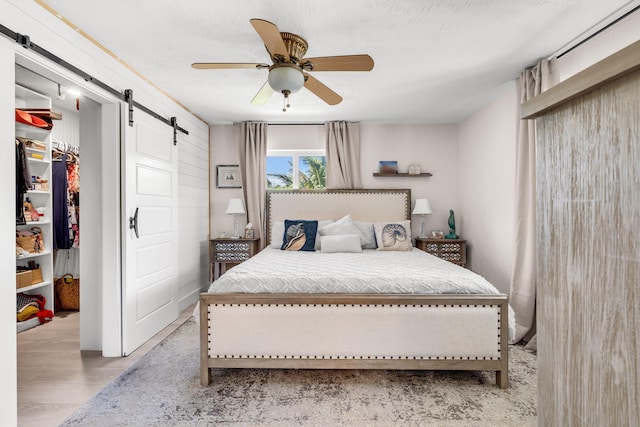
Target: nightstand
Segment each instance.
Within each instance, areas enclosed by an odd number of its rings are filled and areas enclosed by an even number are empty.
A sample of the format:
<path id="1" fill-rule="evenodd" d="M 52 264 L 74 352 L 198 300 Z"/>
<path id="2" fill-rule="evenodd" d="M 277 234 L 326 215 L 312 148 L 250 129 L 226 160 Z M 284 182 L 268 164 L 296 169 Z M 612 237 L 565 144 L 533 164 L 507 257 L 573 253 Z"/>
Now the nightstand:
<path id="1" fill-rule="evenodd" d="M 221 275 L 225 273 L 227 269 L 248 259 L 257 253 L 259 238 L 248 239 L 244 238 L 216 238 L 210 240 L 210 266 L 209 277 L 210 281 L 216 281 Z"/>
<path id="2" fill-rule="evenodd" d="M 416 247 L 428 253 L 461 266 L 464 267 L 466 263 L 466 240 L 458 239 L 450 239 L 426 238 L 418 237 L 416 240 Z"/>

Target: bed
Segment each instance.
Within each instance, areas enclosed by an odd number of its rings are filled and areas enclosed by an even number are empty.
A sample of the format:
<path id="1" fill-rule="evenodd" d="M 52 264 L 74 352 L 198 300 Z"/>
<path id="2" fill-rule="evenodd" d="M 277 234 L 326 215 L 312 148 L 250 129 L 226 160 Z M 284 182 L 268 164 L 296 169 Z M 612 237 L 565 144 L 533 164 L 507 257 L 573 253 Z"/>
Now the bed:
<path id="1" fill-rule="evenodd" d="M 477 274 L 412 247 L 407 250 L 376 250 L 359 234 L 360 252 L 354 247 L 357 233 L 339 234 L 355 224 L 366 233 L 373 224 L 374 237 L 381 243 L 389 226 L 401 224 L 410 230 L 411 190 L 327 190 L 323 191 L 270 191 L 267 195 L 267 247 L 256 255 L 228 271 L 212 284 L 206 293 L 202 293 L 195 313 L 199 315 L 201 349 L 200 366 L 201 385 L 206 386 L 212 381 L 211 368 L 376 369 L 449 370 L 494 371 L 499 388 L 508 388 L 508 339 L 513 320 L 506 296 Z M 281 245 L 300 246 L 295 238 L 306 235 L 306 250 L 281 251 Z M 318 227 L 292 235 L 293 225 L 303 228 L 310 224 Z"/>

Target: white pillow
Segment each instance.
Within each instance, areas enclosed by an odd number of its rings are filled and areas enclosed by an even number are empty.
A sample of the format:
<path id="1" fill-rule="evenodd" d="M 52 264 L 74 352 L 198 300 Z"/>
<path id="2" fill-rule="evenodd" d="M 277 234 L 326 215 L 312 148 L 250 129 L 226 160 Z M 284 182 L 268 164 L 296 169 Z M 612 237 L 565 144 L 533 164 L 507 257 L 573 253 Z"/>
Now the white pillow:
<path id="1" fill-rule="evenodd" d="M 354 221 L 355 226 L 358 228 L 361 236 L 361 245 L 362 249 L 377 249 L 374 227 L 372 222 Z"/>
<path id="2" fill-rule="evenodd" d="M 282 245 L 284 237 L 284 221 L 275 221 L 272 223 L 271 236 L 271 241 L 269 247 L 276 249 L 280 249 Z M 315 246 L 315 251 L 320 250 L 321 245 L 319 232 L 319 230 L 316 235 Z M 318 222 L 318 230 L 323 226 L 326 226 L 334 222 L 333 220 L 324 220 Z"/>
<path id="3" fill-rule="evenodd" d="M 316 251 L 320 250 L 321 248 L 320 228 L 331 224 L 335 222 L 332 220 L 323 220 L 318 222 L 318 231 L 316 235 L 315 248 Z"/>
<path id="4" fill-rule="evenodd" d="M 355 225 L 350 215 L 347 215 L 342 218 L 330 224 L 319 227 L 319 231 L 318 232 L 320 236 L 336 235 L 355 234 L 357 235 L 360 234 L 359 229 Z"/>
<path id="5" fill-rule="evenodd" d="M 284 237 L 284 221 L 276 221 L 272 223 L 271 235 L 270 236 L 271 239 L 269 247 L 276 249 L 280 249 L 282 245 Z"/>
<path id="6" fill-rule="evenodd" d="M 412 248 L 412 240 L 410 220 L 398 221 L 378 222 L 374 223 L 374 227 L 377 244 L 377 250 L 382 251 L 410 251 Z"/>
<path id="7" fill-rule="evenodd" d="M 362 252 L 360 241 L 360 234 L 347 234 L 345 235 L 330 235 L 320 236 L 321 244 L 321 252 L 326 253 L 341 253 L 348 252 L 355 253 Z"/>

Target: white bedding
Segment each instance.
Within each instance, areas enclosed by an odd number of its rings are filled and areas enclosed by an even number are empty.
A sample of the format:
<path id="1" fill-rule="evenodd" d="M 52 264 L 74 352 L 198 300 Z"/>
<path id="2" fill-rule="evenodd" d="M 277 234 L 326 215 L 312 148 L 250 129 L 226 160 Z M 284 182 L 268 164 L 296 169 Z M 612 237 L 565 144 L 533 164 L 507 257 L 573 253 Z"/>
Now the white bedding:
<path id="1" fill-rule="evenodd" d="M 266 248 L 255 256 L 229 270 L 209 287 L 209 293 L 331 293 L 420 294 L 500 294 L 498 290 L 486 280 L 472 271 L 435 257 L 415 248 L 410 252 L 366 250 L 360 253 L 331 253 L 296 251 L 283 251 L 278 249 Z"/>

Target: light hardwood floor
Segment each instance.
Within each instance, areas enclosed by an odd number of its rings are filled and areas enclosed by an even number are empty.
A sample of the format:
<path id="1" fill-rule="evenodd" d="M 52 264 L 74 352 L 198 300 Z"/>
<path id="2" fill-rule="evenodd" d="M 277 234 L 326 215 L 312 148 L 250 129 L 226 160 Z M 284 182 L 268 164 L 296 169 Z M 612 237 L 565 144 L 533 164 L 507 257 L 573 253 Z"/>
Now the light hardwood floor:
<path id="1" fill-rule="evenodd" d="M 23 332 L 17 335 L 17 398 L 18 402 L 17 415 L 19 427 L 44 427 L 57 426 L 162 340 L 186 321 L 193 313 L 193 305 L 183 311 L 177 320 L 163 330 L 129 356 L 118 358 L 104 358 L 97 352 L 80 352 L 79 339 L 79 312 L 58 312 L 53 321 Z"/>

